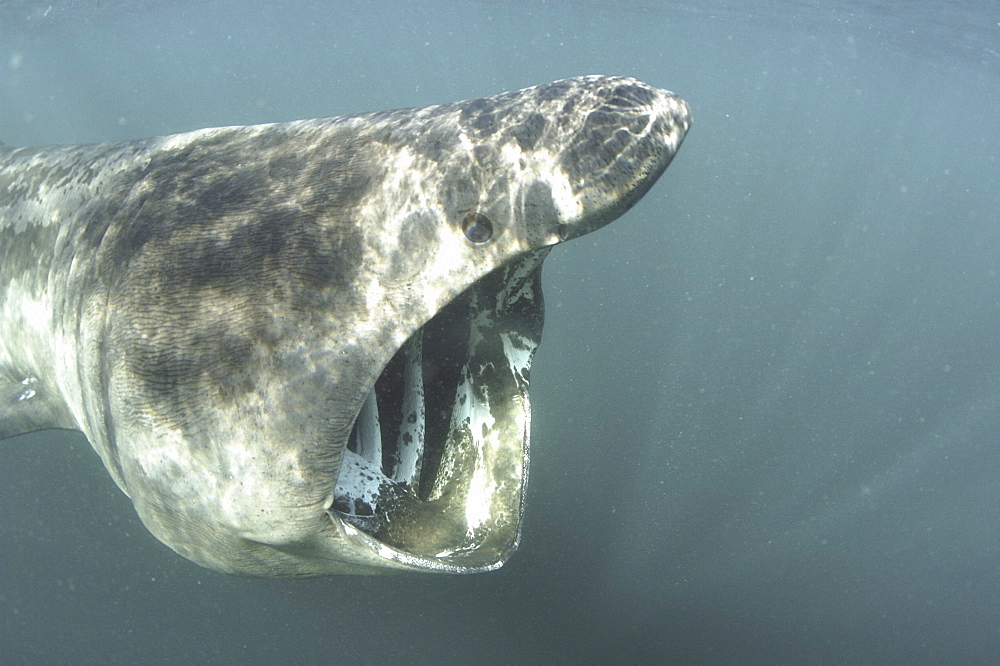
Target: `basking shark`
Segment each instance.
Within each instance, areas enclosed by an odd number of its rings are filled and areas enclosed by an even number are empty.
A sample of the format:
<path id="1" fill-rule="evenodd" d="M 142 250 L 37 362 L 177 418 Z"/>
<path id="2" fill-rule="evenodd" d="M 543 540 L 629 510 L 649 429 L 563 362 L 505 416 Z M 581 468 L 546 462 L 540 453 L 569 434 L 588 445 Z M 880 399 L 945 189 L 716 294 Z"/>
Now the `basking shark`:
<path id="1" fill-rule="evenodd" d="M 691 123 L 682 98 L 627 77 L 586 76 L 452 104 L 296 122 L 206 129 L 151 139 L 84 146 L 21 148 L 0 145 L 0 439 L 51 427 L 83 431 L 150 531 L 173 550 L 202 565 L 225 572 L 265 576 L 296 576 L 405 570 L 463 573 L 493 570 L 505 562 L 519 542 L 529 458 L 529 369 L 544 323 L 539 271 L 551 246 L 605 226 L 636 203 L 668 167 Z"/>

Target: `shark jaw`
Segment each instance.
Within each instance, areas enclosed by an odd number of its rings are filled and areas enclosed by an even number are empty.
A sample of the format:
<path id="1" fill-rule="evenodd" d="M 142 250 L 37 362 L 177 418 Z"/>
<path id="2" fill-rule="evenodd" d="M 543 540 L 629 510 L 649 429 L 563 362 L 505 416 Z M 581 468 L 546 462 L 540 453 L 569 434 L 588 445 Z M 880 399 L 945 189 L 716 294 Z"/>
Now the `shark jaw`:
<path id="1" fill-rule="evenodd" d="M 361 536 L 380 557 L 420 569 L 471 573 L 499 568 L 518 546 L 528 468 L 530 419 L 529 372 L 532 358 L 541 336 L 543 313 L 540 273 L 546 249 L 496 269 L 470 286 L 412 335 L 385 366 L 359 412 L 344 450 L 329 516 L 349 535 Z"/>

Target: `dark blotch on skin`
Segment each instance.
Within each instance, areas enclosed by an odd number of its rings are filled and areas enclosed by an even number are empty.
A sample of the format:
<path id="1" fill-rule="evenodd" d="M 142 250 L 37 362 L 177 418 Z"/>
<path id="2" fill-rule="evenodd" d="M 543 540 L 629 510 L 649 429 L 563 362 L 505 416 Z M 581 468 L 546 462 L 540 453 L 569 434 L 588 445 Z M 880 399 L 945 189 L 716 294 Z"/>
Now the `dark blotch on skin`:
<path id="1" fill-rule="evenodd" d="M 269 141 L 236 133 L 156 155 L 113 215 L 116 219 L 100 247 L 98 271 L 112 296 L 105 335 L 110 349 L 119 350 L 137 384 L 130 399 L 139 404 L 160 405 L 161 417 L 172 419 L 179 428 L 194 427 L 195 400 L 219 404 L 240 400 L 260 389 L 249 369 L 277 362 L 276 352 L 286 341 L 313 331 L 315 313 L 334 309 L 357 310 L 363 301 L 355 289 L 365 246 L 355 210 L 378 177 L 344 137 L 295 144 L 292 136 L 280 149 L 268 152 Z M 94 211 L 91 221 L 108 228 Z"/>
<path id="2" fill-rule="evenodd" d="M 585 122 L 585 131 L 580 133 L 580 141 L 566 151 L 561 157 L 561 163 L 569 175 L 571 182 L 576 183 L 578 188 L 593 186 L 593 174 L 608 174 L 609 168 L 631 144 L 633 137 L 629 131 L 623 129 L 616 132 L 608 139 L 607 132 L 608 127 L 620 127 L 622 119 L 620 114 L 599 111 L 595 111 L 590 114 Z"/>
<path id="3" fill-rule="evenodd" d="M 458 211 L 460 215 L 464 211 L 468 211 L 477 205 L 479 198 L 479 186 L 470 176 L 474 174 L 458 172 L 447 176 L 444 181 L 442 202 L 446 211 Z M 454 219 L 453 222 L 460 222 L 460 219 Z"/>
<path id="4" fill-rule="evenodd" d="M 492 136 L 498 130 L 499 126 L 495 114 L 483 114 L 476 119 L 471 125 L 479 132 L 480 136 Z"/>
<path id="5" fill-rule="evenodd" d="M 236 275 L 257 272 L 264 257 L 276 257 L 287 248 L 310 266 L 302 266 L 302 278 L 320 287 L 351 281 L 350 258 L 342 254 L 340 233 L 351 231 L 342 224 L 371 188 L 372 175 L 341 146 L 310 145 L 310 154 L 295 153 L 295 163 L 284 156 L 293 151 L 284 150 L 277 159 L 270 159 L 258 136 L 246 141 L 238 137 L 200 142 L 181 150 L 162 153 L 153 159 L 131 195 L 115 210 L 117 233 L 104 239 L 101 262 L 110 279 L 153 243 L 167 247 L 166 254 L 177 254 L 178 267 L 161 264 L 161 273 L 190 284 L 224 287 Z"/>
<path id="6" fill-rule="evenodd" d="M 477 166 L 481 167 L 482 169 L 492 171 L 498 165 L 498 154 L 496 149 L 493 145 L 478 144 L 473 149 L 473 158 Z"/>
<path id="7" fill-rule="evenodd" d="M 474 129 L 479 136 L 490 136 L 498 130 L 497 118 L 495 112 L 498 107 L 493 100 L 477 99 L 463 104 L 460 113 L 460 122 L 470 129 Z"/>
<path id="8" fill-rule="evenodd" d="M 428 212 L 418 212 L 410 215 L 402 223 L 398 245 L 388 258 L 388 268 L 384 281 L 405 281 L 424 270 L 427 264 L 434 255 L 437 237 L 437 218 Z"/>
<path id="9" fill-rule="evenodd" d="M 514 137 L 523 151 L 528 151 L 533 150 L 541 137 L 548 123 L 545 117 L 538 113 L 532 113 L 521 123 L 512 128 L 510 132 Z"/>
<path id="10" fill-rule="evenodd" d="M 436 163 L 443 163 L 454 157 L 460 139 L 454 132 L 446 131 L 442 132 L 438 129 L 434 129 L 417 137 L 409 137 L 405 140 L 414 152 Z"/>
<path id="11" fill-rule="evenodd" d="M 549 101 L 561 98 L 574 89 L 573 82 L 563 80 L 539 87 L 537 93 L 538 99 L 545 101 Z"/>
<path id="12" fill-rule="evenodd" d="M 522 105 L 510 103 L 518 99 L 515 92 L 486 100 L 472 100 L 468 102 L 461 103 L 459 117 L 461 123 L 469 134 L 476 139 L 482 141 L 488 141 L 496 134 L 501 131 L 510 131 L 511 127 L 522 122 L 521 117 Z M 530 135 L 534 130 L 530 128 L 526 131 Z"/>
<path id="13" fill-rule="evenodd" d="M 606 104 L 607 106 L 618 107 L 624 109 L 630 109 L 640 106 L 647 106 L 653 103 L 654 99 L 654 95 L 652 91 L 644 87 L 632 85 L 620 85 L 614 91 L 614 96 L 610 98 Z"/>
<path id="14" fill-rule="evenodd" d="M 524 196 L 522 204 L 525 216 L 537 222 L 534 233 L 538 235 L 529 239 L 535 244 L 544 244 L 546 238 L 556 227 L 559 217 L 554 204 L 551 189 L 547 183 L 541 182 L 535 182 Z"/>

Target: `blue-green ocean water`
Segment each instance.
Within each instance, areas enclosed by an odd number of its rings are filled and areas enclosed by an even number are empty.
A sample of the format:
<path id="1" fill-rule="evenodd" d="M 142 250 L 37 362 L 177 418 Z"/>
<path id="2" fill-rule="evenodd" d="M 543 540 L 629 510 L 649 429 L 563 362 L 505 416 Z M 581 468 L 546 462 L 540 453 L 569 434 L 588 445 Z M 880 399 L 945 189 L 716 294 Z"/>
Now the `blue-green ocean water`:
<path id="1" fill-rule="evenodd" d="M 471 577 L 416 575 L 276 581 L 224 577 L 184 561 L 149 535 L 81 435 L 39 433 L 0 445 L 0 660 L 7 662 L 493 663 L 570 662 L 987 662 L 1000 654 L 1000 35 L 1000 2 L 833 2 L 458 2 L 14 1 L 0 1 L 0 140 L 15 145 L 95 142 L 163 134 L 208 126 L 286 120 L 453 101 L 580 74 L 627 74 L 678 92 L 690 102 L 696 121 L 677 159 L 645 199 L 615 225 L 555 249 L 546 264 L 547 330 L 533 370 L 532 476 L 521 549 L 502 571 Z"/>

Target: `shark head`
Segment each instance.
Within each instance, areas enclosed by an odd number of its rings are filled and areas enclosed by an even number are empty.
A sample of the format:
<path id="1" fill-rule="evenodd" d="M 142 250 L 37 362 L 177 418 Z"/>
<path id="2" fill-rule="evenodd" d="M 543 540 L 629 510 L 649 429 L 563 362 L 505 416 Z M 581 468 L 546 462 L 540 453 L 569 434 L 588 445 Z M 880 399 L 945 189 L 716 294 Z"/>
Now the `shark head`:
<path id="1" fill-rule="evenodd" d="M 40 192 L 74 187 L 61 200 L 77 203 L 65 221 L 74 254 L 65 292 L 52 300 L 68 304 L 53 347 L 54 365 L 78 377 L 61 389 L 74 420 L 91 441 L 151 532 L 177 552 L 205 566 L 232 573 L 283 576 L 410 570 L 463 573 L 500 567 L 518 545 L 528 469 L 530 424 L 529 369 L 543 326 L 540 268 L 551 246 L 607 225 L 636 203 L 670 164 L 690 125 L 689 107 L 677 96 L 627 77 L 587 76 L 452 104 L 291 123 L 210 129 L 130 143 L 32 155 L 33 164 L 53 167 L 32 176 Z"/>

